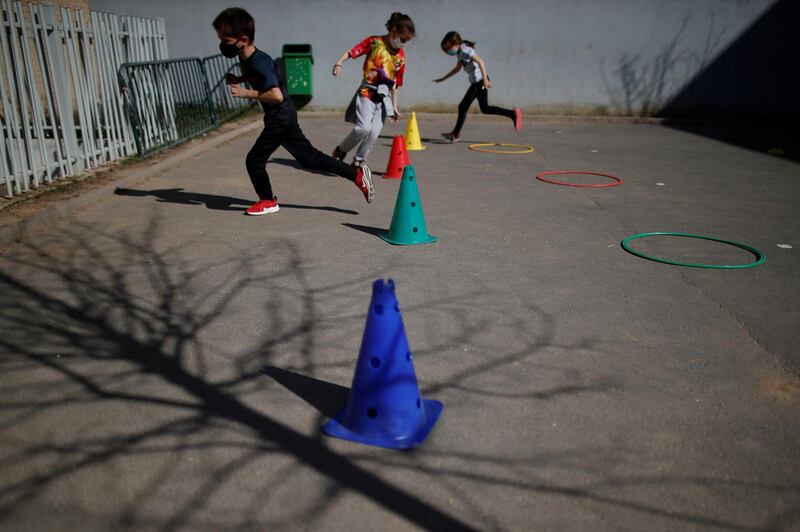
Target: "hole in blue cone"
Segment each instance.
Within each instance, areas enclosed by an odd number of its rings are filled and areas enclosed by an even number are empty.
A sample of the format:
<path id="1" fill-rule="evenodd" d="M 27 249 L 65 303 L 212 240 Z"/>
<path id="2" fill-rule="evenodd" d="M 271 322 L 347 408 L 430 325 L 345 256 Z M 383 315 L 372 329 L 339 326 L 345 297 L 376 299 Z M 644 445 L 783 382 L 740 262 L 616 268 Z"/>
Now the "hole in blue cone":
<path id="1" fill-rule="evenodd" d="M 375 310 L 376 314 L 381 315 L 383 314 L 383 305 L 379 304 L 376 304 L 375 306 Z"/>
<path id="2" fill-rule="evenodd" d="M 416 402 L 416 405 L 418 409 L 421 408 L 421 401 L 419 397 Z"/>
<path id="3" fill-rule="evenodd" d="M 399 305 L 396 303 L 394 306 L 395 311 L 399 313 Z"/>
<path id="4" fill-rule="evenodd" d="M 377 410 L 374 408 L 369 408 L 367 411 L 367 415 L 369 419 L 375 419 L 377 416 Z"/>
<path id="5" fill-rule="evenodd" d="M 416 202 L 412 201 L 410 204 L 411 207 L 415 207 L 416 206 Z"/>
<path id="6" fill-rule="evenodd" d="M 408 353 L 407 351 L 406 357 L 407 361 L 411 361 L 412 356 L 411 355 L 410 350 Z"/>
<path id="7" fill-rule="evenodd" d="M 373 368 L 377 368 L 380 366 L 381 362 L 379 358 L 377 357 L 372 357 L 370 360 L 370 364 Z"/>
<path id="8" fill-rule="evenodd" d="M 409 181 L 413 181 L 414 177 L 413 176 L 409 176 Z"/>
<path id="9" fill-rule="evenodd" d="M 414 233 L 417 233 L 418 232 L 418 228 L 416 227 L 414 227 L 413 230 Z"/>

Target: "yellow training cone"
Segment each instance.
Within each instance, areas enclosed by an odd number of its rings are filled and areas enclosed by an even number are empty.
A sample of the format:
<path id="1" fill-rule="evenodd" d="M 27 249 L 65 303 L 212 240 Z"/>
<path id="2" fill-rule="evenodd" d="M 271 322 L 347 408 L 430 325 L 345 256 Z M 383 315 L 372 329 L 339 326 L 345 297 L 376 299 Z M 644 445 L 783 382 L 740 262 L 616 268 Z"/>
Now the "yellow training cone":
<path id="1" fill-rule="evenodd" d="M 405 145 L 407 151 L 416 151 L 425 150 L 426 148 L 422 145 L 415 113 L 413 111 L 408 124 L 405 136 Z"/>

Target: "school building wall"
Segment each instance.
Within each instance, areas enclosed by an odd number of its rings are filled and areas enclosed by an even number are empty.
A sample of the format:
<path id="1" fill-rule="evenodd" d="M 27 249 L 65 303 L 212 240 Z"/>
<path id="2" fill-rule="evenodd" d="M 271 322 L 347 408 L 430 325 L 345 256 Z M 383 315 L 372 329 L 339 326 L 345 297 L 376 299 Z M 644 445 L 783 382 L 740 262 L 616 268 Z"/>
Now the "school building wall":
<path id="1" fill-rule="evenodd" d="M 347 62 L 342 76 L 334 80 L 329 72 L 337 56 L 369 34 L 380 34 L 392 10 L 407 13 L 415 20 L 418 37 L 406 47 L 408 62 L 406 81 L 400 97 L 401 109 L 452 110 L 468 86 L 463 73 L 439 85 L 430 81 L 446 73 L 456 61 L 439 50 L 440 39 L 452 29 L 477 42 L 476 52 L 485 59 L 493 84 L 489 100 L 500 105 L 519 105 L 530 111 L 555 114 L 584 114 L 757 115 L 798 114 L 798 76 L 791 60 L 798 48 L 798 32 L 789 26 L 798 16 L 798 0 L 442 0 L 239 0 L 233 4 L 247 9 L 256 18 L 256 45 L 276 57 L 284 43 L 311 43 L 314 49 L 314 96 L 310 104 L 317 109 L 345 107 L 359 80 L 361 61 Z M 217 13 L 232 3 L 219 0 L 90 0 L 91 9 L 166 19 L 171 57 L 210 55 L 217 52 L 217 41 L 210 24 Z"/>

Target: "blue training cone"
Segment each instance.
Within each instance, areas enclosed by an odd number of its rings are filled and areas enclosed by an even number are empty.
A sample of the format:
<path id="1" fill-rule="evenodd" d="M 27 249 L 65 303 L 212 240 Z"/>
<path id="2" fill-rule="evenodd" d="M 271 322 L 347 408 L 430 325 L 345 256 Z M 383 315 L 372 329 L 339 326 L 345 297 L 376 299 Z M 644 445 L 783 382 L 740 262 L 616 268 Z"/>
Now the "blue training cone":
<path id="1" fill-rule="evenodd" d="M 421 399 L 412 359 L 395 293 L 395 282 L 390 279 L 386 282 L 380 279 L 373 283 L 373 292 L 367 316 L 365 330 L 349 396 L 345 407 L 322 427 L 323 432 L 331 436 L 359 443 L 394 449 L 406 449 L 414 447 L 423 442 L 438 419 L 443 409 L 443 404 L 438 401 Z"/>

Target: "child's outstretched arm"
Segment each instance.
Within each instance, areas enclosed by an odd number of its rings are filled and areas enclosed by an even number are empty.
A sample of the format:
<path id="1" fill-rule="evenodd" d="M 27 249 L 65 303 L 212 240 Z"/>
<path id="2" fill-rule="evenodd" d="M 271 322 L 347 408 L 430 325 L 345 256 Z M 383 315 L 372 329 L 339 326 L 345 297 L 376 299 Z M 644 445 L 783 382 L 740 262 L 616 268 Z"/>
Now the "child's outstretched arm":
<path id="1" fill-rule="evenodd" d="M 438 83 L 445 81 L 456 74 L 461 70 L 462 66 L 461 62 L 459 61 L 458 60 L 455 67 L 444 76 L 440 78 L 432 80 L 435 82 Z"/>
<path id="2" fill-rule="evenodd" d="M 366 54 L 371 50 L 374 39 L 371 35 L 356 45 L 351 49 L 344 52 L 337 60 L 332 69 L 332 74 L 335 78 L 342 72 L 342 63 L 348 59 L 355 59 Z"/>
<path id="3" fill-rule="evenodd" d="M 346 51 L 338 58 L 334 65 L 332 69 L 332 74 L 335 78 L 340 74 L 342 70 L 342 66 L 343 62 L 350 58 L 349 51 Z"/>
<path id="4" fill-rule="evenodd" d="M 477 54 L 473 54 L 472 60 L 477 63 L 482 75 L 483 85 L 485 89 L 489 89 L 491 87 L 491 83 L 489 80 L 488 74 L 484 62 Z"/>

